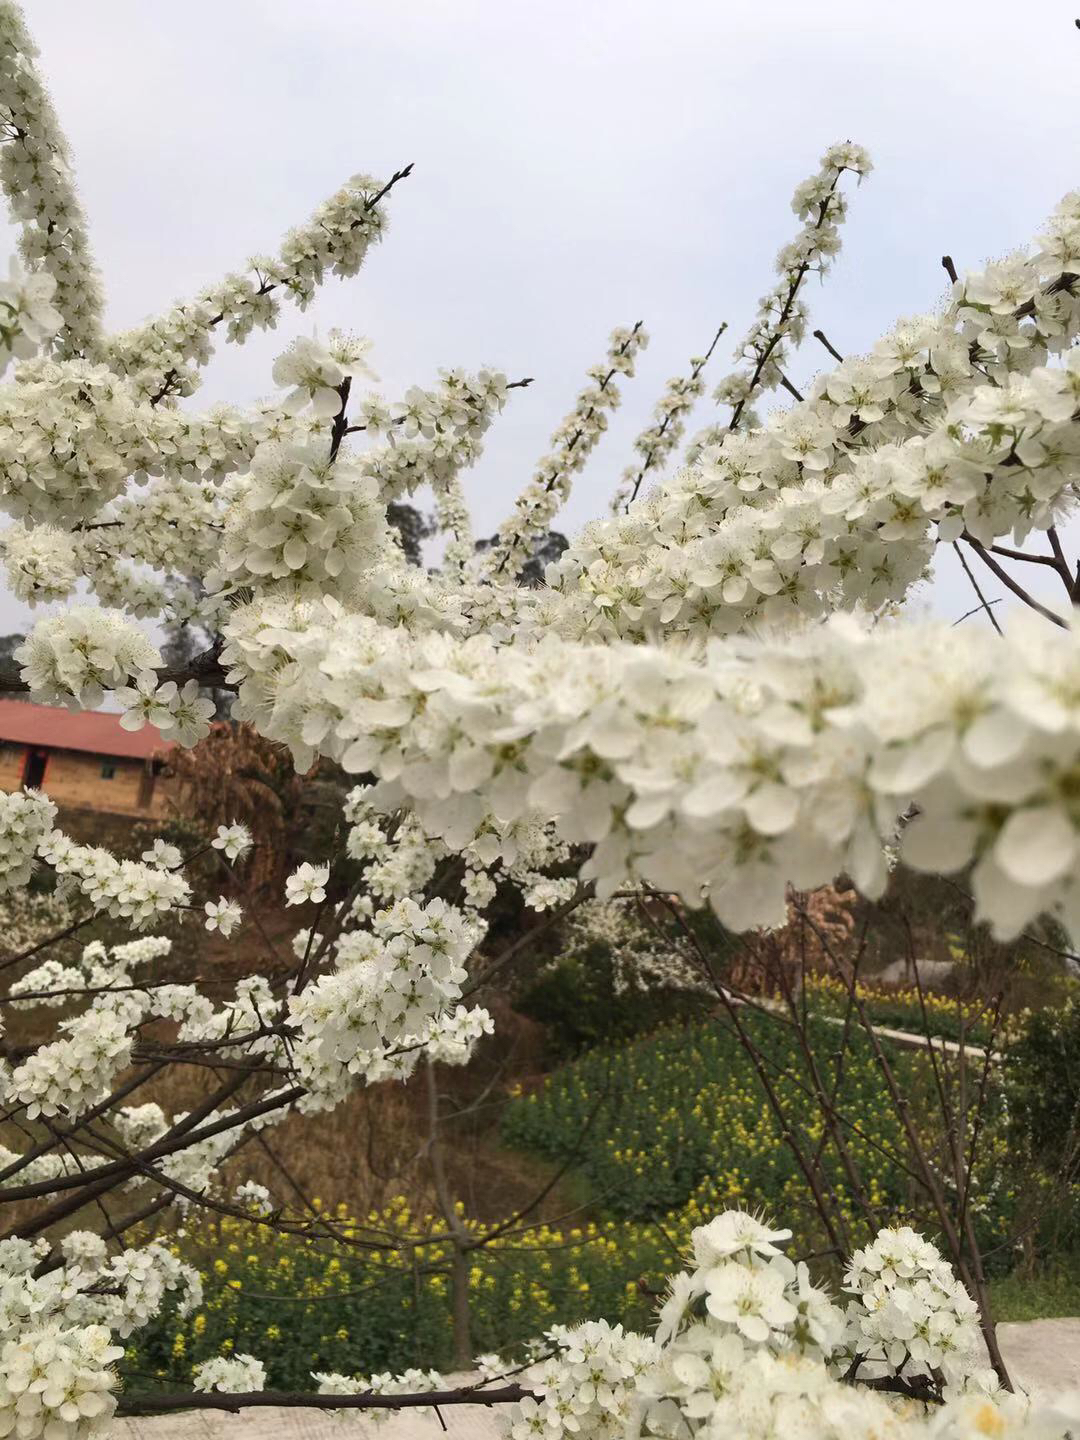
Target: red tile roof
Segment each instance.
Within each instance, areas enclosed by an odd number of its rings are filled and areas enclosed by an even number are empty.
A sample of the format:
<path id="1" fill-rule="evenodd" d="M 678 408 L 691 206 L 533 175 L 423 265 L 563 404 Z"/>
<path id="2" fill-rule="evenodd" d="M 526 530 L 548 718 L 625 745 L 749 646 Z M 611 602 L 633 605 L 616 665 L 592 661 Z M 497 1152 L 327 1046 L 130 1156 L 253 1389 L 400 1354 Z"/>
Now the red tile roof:
<path id="1" fill-rule="evenodd" d="M 159 730 L 148 724 L 136 732 L 121 728 L 119 715 L 100 711 L 72 713 L 65 709 L 0 698 L 0 742 L 15 743 L 143 760 L 172 748 L 175 742 L 162 740 Z"/>

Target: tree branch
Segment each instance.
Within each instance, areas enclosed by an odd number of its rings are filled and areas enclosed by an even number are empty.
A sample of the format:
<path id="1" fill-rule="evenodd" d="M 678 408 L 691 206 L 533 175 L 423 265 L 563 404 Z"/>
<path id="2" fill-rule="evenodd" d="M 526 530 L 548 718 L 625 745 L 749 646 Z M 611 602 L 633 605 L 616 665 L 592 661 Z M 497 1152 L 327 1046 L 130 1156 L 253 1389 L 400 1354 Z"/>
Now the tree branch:
<path id="1" fill-rule="evenodd" d="M 1059 615 L 1037 601 L 999 564 L 982 544 L 972 536 L 965 533 L 962 538 L 1006 587 L 1031 608 L 1059 627 L 1068 629 L 1068 622 Z M 992 617 L 996 628 L 1000 630 L 995 617 Z"/>
<path id="2" fill-rule="evenodd" d="M 472 1387 L 407 1394 L 378 1394 L 370 1391 L 355 1395 L 325 1395 L 306 1392 L 269 1391 L 241 1393 L 198 1392 L 164 1395 L 120 1395 L 116 1415 L 129 1416 L 165 1414 L 185 1410 L 221 1410 L 238 1413 L 241 1409 L 262 1407 L 303 1408 L 323 1410 L 403 1410 L 429 1407 L 434 1408 L 471 1404 L 485 1407 L 516 1403 L 526 1398 L 535 1398 L 534 1393 L 515 1383 L 486 1390 Z"/>

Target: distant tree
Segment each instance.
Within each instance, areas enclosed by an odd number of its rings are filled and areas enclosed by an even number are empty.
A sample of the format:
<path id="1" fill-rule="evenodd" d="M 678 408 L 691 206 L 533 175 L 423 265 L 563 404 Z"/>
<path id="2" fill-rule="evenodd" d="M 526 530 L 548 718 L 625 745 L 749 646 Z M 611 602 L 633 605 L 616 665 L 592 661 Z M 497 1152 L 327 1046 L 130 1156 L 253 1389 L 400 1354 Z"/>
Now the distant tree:
<path id="1" fill-rule="evenodd" d="M 535 540 L 531 555 L 522 565 L 517 576 L 518 583 L 529 588 L 537 588 L 544 583 L 544 573 L 547 565 L 559 559 L 568 546 L 567 538 L 560 532 L 549 529 Z M 499 536 L 477 540 L 475 547 L 478 553 L 488 551 L 499 543 Z"/>
<path id="2" fill-rule="evenodd" d="M 246 882 L 253 891 L 280 885 L 292 854 L 292 841 L 304 827 L 305 803 L 313 798 L 305 785 L 315 774 L 298 775 L 287 749 L 259 735 L 251 725 L 217 722 L 211 726 L 210 734 L 191 749 L 177 747 L 169 754 L 168 773 L 177 781 L 172 804 L 177 814 L 198 823 L 209 835 L 220 825 L 241 822 L 258 838 L 247 867 Z"/>
<path id="3" fill-rule="evenodd" d="M 387 521 L 397 532 L 408 564 L 419 566 L 423 565 L 422 542 L 436 533 L 436 527 L 433 521 L 412 505 L 399 503 L 389 503 L 387 507 Z"/>
<path id="4" fill-rule="evenodd" d="M 13 658 L 14 651 L 26 638 L 21 632 L 0 636 L 0 680 L 10 680 L 16 683 L 20 682 L 20 668 Z M 5 697 L 23 700 L 29 699 L 24 690 L 4 691 Z"/>

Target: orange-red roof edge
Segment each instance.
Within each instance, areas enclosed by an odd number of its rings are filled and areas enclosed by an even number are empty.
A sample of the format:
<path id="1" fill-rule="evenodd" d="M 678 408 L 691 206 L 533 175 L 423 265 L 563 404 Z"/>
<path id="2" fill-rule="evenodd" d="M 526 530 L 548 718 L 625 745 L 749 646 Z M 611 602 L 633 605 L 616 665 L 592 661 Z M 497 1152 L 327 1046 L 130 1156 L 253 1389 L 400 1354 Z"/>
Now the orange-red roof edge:
<path id="1" fill-rule="evenodd" d="M 138 731 L 128 731 L 121 726 L 119 714 L 98 711 L 73 713 L 62 708 L 0 698 L 0 742 L 24 744 L 49 749 L 64 749 L 110 756 L 143 760 L 170 750 L 176 742 L 164 740 L 157 729 L 148 724 Z"/>

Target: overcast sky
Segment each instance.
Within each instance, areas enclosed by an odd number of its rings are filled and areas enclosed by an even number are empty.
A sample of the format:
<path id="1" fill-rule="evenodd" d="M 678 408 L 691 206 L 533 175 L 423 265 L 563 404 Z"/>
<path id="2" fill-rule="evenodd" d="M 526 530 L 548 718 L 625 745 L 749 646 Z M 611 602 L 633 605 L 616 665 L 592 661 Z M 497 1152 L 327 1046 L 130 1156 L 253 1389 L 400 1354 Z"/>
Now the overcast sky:
<path id="1" fill-rule="evenodd" d="M 831 141 L 850 137 L 869 147 L 877 169 L 853 196 L 842 256 L 825 285 L 807 287 L 813 318 L 843 353 L 866 349 L 896 316 L 931 309 L 944 293 L 943 251 L 962 269 L 1028 241 L 1063 192 L 1080 185 L 1080 40 L 1070 7 L 1052 0 L 952 0 L 934 5 L 712 0 L 362 0 L 191 0 L 169 7 L 132 0 L 34 0 L 25 8 L 67 134 L 108 292 L 109 325 L 129 326 L 266 249 L 354 171 L 385 176 L 410 161 L 416 170 L 392 195 L 390 234 L 353 281 L 330 281 L 307 316 L 288 308 L 278 332 L 219 349 L 198 401 L 245 401 L 269 392 L 271 359 L 294 334 L 337 324 L 371 336 L 382 389 L 391 399 L 443 366 L 492 364 L 536 382 L 509 402 L 467 484 L 480 532 L 496 527 L 616 324 L 643 319 L 653 338 L 616 419 L 559 523 L 570 532 L 604 506 L 665 380 L 705 347 L 721 319 L 731 325 L 709 372 L 719 379 L 771 276 L 774 253 L 795 231 L 789 195 Z M 946 569 L 924 599 L 945 614 L 958 615 L 972 603 L 963 576 Z M 825 357 L 811 340 L 794 373 L 808 380 Z M 11 629 L 19 609 L 6 598 L 0 618 Z M 704 401 L 692 428 L 719 413 Z"/>

